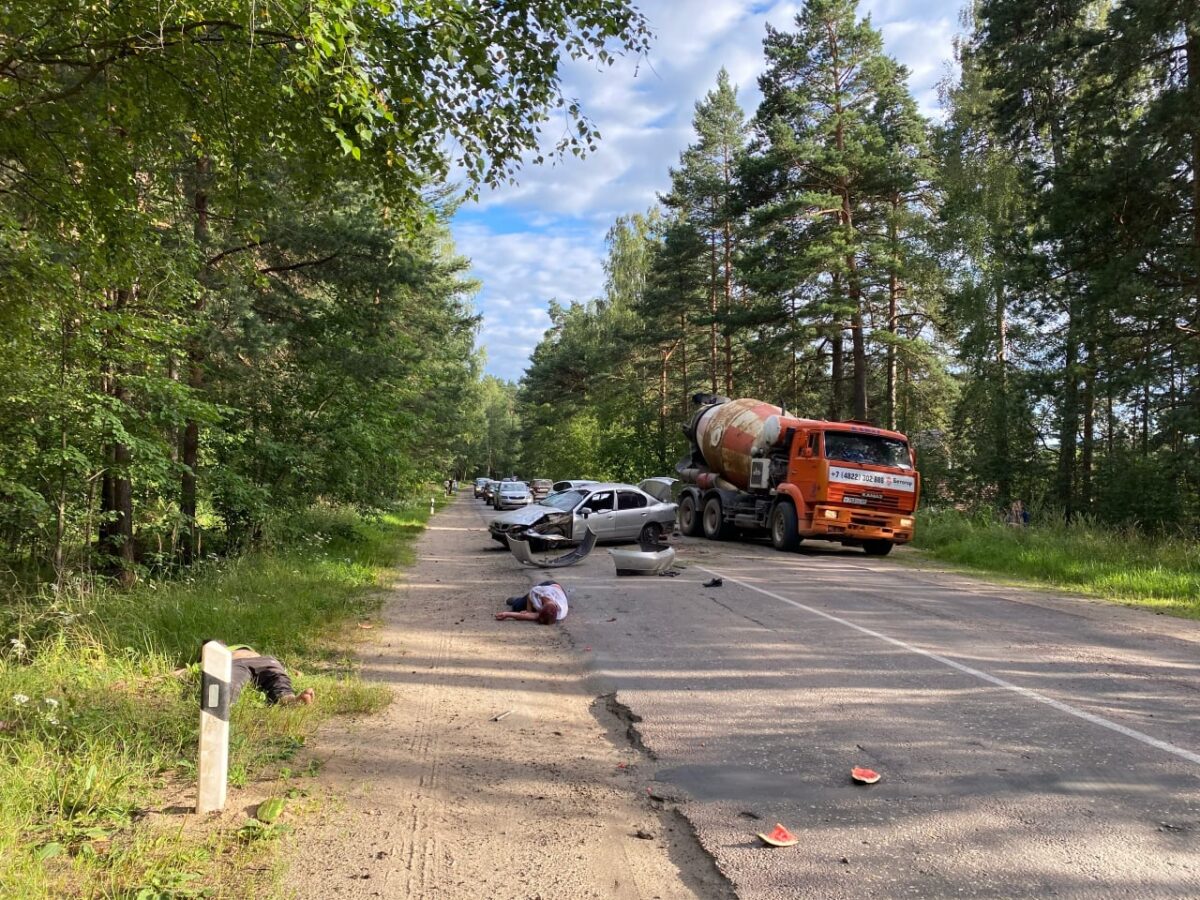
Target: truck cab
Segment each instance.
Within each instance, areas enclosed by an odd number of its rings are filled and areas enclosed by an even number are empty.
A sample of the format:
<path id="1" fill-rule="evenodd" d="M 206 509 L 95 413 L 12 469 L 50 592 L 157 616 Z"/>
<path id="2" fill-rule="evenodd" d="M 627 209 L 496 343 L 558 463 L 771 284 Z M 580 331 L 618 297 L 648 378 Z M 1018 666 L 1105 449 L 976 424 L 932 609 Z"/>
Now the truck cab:
<path id="1" fill-rule="evenodd" d="M 691 453 L 676 468 L 685 484 L 679 496 L 679 523 L 682 533 L 722 539 L 737 531 L 767 531 L 778 549 L 795 549 L 803 539 L 827 540 L 861 548 L 870 555 L 886 555 L 892 547 L 912 540 L 920 484 L 913 453 L 905 435 L 858 421 L 829 421 L 799 418 L 760 400 L 717 398 L 703 404 L 685 431 L 692 445 Z"/>
<path id="2" fill-rule="evenodd" d="M 786 477 L 775 491 L 791 498 L 796 509 L 798 536 L 860 542 L 869 552 L 873 547 L 886 552 L 894 544 L 911 542 L 919 485 L 914 456 L 904 435 L 858 424 L 829 422 L 796 431 L 789 457 Z M 886 551 L 881 544 L 867 545 L 866 541 L 886 541 Z"/>

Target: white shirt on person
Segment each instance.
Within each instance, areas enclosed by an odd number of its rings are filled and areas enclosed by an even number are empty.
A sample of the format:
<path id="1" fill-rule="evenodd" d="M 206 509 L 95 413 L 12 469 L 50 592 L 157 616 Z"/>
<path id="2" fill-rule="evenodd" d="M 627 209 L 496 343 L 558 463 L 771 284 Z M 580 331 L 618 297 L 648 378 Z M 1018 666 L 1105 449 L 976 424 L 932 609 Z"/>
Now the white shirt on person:
<path id="1" fill-rule="evenodd" d="M 549 600 L 554 601 L 558 607 L 556 621 L 561 621 L 566 617 L 568 610 L 568 602 L 565 593 L 560 585 L 552 583 L 547 585 L 536 585 L 529 590 L 529 609 L 534 612 L 540 612 L 543 606 L 544 601 Z"/>

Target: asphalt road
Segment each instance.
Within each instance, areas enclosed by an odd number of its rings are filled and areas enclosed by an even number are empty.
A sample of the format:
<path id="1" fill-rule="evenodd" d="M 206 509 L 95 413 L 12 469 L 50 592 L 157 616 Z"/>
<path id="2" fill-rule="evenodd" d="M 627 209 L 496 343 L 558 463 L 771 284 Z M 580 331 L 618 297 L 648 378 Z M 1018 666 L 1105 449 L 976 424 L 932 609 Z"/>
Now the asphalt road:
<path id="1" fill-rule="evenodd" d="M 865 557 L 859 551 L 815 549 L 787 555 L 753 543 L 717 543 L 676 537 L 682 573 L 676 577 L 616 577 L 610 556 L 600 547 L 583 564 L 554 573 L 573 593 L 567 629 L 591 668 L 597 693 L 611 691 L 642 720 L 636 726 L 653 762 L 654 791 L 675 801 L 741 897 L 1200 897 L 1200 624 L 1091 601 L 1033 593 Z M 802 838 L 795 849 L 764 850 L 753 834 L 781 821 Z M 876 786 L 855 786 L 848 776 L 853 765 L 869 765 L 884 776 Z M 724 578 L 723 587 L 702 587 L 714 575 Z M 516 565 L 498 552 L 497 566 Z"/>

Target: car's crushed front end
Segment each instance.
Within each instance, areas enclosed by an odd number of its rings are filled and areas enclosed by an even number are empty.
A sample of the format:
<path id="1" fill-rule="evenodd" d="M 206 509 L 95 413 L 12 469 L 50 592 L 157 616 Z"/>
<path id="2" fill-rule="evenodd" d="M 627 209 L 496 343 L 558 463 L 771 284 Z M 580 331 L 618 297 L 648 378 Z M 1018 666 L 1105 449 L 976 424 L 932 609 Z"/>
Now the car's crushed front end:
<path id="1" fill-rule="evenodd" d="M 551 538 L 557 538 L 561 541 L 571 538 L 573 516 L 571 512 L 538 505 L 532 505 L 494 517 L 489 526 L 489 533 L 493 539 L 507 546 L 507 536 L 512 533 L 524 533 L 531 532 Z"/>

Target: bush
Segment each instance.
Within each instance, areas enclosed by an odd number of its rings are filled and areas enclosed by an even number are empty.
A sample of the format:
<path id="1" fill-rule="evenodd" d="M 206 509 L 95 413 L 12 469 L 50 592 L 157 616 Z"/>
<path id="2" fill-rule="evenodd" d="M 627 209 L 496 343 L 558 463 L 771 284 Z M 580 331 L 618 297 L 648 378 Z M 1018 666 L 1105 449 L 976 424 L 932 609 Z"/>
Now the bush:
<path id="1" fill-rule="evenodd" d="M 1200 618 L 1200 545 L 1183 537 L 1152 536 L 1132 528 L 1116 528 L 1085 520 L 1067 524 L 1054 518 L 1022 528 L 1009 526 L 990 516 L 971 515 L 952 510 L 923 510 L 919 515 L 915 544 L 937 558 L 984 571 L 1066 588 L 1192 618 Z"/>

